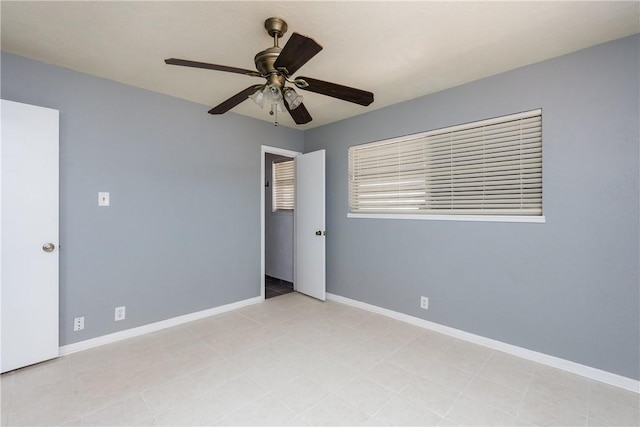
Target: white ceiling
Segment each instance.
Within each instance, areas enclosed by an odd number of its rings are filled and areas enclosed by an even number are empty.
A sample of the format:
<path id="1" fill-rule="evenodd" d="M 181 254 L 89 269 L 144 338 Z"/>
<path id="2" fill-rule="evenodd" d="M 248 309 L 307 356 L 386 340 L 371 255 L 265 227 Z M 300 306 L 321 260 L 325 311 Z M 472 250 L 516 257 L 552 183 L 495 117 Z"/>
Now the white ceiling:
<path id="1" fill-rule="evenodd" d="M 172 57 L 254 69 L 253 56 L 273 44 L 263 27 L 264 19 L 273 16 L 284 18 L 289 26 L 284 42 L 295 31 L 312 37 L 325 48 L 296 74 L 372 91 L 375 95 L 375 103 L 365 107 L 304 91 L 305 103 L 314 120 L 306 126 L 296 126 L 286 113 L 278 118 L 282 125 L 306 129 L 326 124 L 546 59 L 640 32 L 640 1 L 529 2 L 379 1 L 338 2 L 318 1 L 202 1 L 198 2 L 162 1 L 110 2 L 103 1 L 39 2 L 2 0 L 1 5 L 1 50 L 203 104 L 203 113 L 244 88 L 262 81 L 257 78 L 215 71 L 165 65 L 163 59 Z M 269 113 L 248 100 L 234 108 L 231 112 L 270 121 Z"/>

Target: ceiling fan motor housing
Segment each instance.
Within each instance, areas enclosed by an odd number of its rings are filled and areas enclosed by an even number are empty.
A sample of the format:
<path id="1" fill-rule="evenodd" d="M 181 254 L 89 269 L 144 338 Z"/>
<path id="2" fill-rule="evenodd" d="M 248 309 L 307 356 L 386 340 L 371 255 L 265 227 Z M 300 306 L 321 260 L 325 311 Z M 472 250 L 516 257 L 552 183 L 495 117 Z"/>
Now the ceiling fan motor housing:
<path id="1" fill-rule="evenodd" d="M 263 75 L 274 73 L 278 71 L 274 68 L 274 64 L 280 53 L 282 49 L 279 47 L 271 47 L 260 52 L 255 56 L 254 60 L 257 70 Z"/>

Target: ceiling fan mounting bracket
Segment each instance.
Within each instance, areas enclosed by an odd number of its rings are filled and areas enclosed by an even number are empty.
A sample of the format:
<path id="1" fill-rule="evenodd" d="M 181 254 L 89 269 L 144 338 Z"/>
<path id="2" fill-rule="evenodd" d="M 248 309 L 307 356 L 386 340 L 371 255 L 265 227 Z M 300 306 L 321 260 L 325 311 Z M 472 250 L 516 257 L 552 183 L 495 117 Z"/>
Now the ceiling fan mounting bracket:
<path id="1" fill-rule="evenodd" d="M 286 32 L 288 28 L 287 23 L 283 19 L 275 17 L 271 17 L 266 20 L 264 24 L 265 28 L 270 36 L 274 38 L 274 42 L 277 47 L 277 39 L 283 36 Z"/>

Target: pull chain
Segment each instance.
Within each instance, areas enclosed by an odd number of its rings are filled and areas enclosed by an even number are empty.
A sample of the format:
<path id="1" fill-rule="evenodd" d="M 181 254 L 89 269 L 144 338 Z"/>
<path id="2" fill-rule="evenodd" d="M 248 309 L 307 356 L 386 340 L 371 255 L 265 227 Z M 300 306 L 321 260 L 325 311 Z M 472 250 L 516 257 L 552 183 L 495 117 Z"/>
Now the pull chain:
<path id="1" fill-rule="evenodd" d="M 279 124 L 277 120 L 277 113 L 278 111 L 277 104 L 271 104 L 271 110 L 269 113 L 270 115 L 275 116 L 274 126 L 278 126 Z"/>

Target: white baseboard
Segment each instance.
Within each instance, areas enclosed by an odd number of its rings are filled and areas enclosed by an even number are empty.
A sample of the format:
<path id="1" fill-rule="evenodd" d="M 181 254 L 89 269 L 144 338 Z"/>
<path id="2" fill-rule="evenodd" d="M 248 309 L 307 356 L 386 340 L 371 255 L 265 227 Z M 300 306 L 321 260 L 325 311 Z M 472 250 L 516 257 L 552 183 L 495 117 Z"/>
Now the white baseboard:
<path id="1" fill-rule="evenodd" d="M 412 316 L 341 296 L 336 294 L 326 293 L 327 299 L 362 309 L 424 328 L 523 358 L 625 389 L 633 392 L 640 393 L 640 381 L 567 360 L 470 333 Z M 59 355 L 61 356 L 157 331 L 237 309 L 264 301 L 262 297 L 255 297 L 233 303 L 177 317 L 130 329 L 59 347 Z"/>
<path id="2" fill-rule="evenodd" d="M 262 302 L 264 300 L 261 296 L 252 298 L 213 308 L 176 317 L 169 319 L 125 330 L 79 342 L 59 347 L 59 355 L 62 356 L 130 338 L 161 330 L 226 312 L 250 305 Z"/>
<path id="3" fill-rule="evenodd" d="M 502 342 L 422 319 L 338 295 L 326 293 L 327 299 L 379 314 L 424 328 L 477 344 L 549 366 L 628 390 L 640 394 L 640 381 L 560 358 Z"/>

